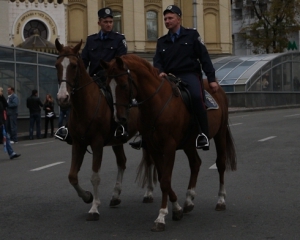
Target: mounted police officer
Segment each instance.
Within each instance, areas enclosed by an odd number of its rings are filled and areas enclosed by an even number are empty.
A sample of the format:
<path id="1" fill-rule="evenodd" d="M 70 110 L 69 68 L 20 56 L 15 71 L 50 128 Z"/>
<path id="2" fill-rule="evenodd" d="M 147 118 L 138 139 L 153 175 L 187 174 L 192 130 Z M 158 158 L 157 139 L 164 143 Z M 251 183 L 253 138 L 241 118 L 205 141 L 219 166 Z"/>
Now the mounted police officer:
<path id="1" fill-rule="evenodd" d="M 112 31 L 113 27 L 113 14 L 111 8 L 103 8 L 98 11 L 98 15 L 99 19 L 98 24 L 101 28 L 100 32 L 94 34 L 87 37 L 86 43 L 81 55 L 86 68 L 90 67 L 89 68 L 89 73 L 91 77 L 98 73 L 102 69 L 100 65 L 100 61 L 101 59 L 107 62 L 111 61 L 114 57 L 123 55 L 127 54 L 127 46 L 126 41 L 124 35 L 117 33 Z"/>
<path id="2" fill-rule="evenodd" d="M 174 5 L 170 5 L 163 11 L 165 26 L 169 30 L 167 34 L 158 39 L 157 44 L 156 53 L 153 59 L 153 63 L 154 67 L 158 68 L 160 77 L 166 77 L 170 72 L 187 83 L 187 87 L 191 95 L 192 101 L 194 108 L 194 113 L 199 123 L 201 129 L 196 141 L 196 148 L 202 148 L 205 150 L 209 150 L 208 130 L 208 126 L 206 108 L 204 102 L 204 89 L 202 79 L 202 70 L 204 71 L 208 79 L 209 85 L 213 92 L 217 91 L 219 86 L 215 78 L 215 71 L 207 50 L 197 30 L 184 28 L 181 24 L 181 18 L 182 14 L 181 9 Z"/>
<path id="3" fill-rule="evenodd" d="M 98 24 L 101 28 L 100 32 L 91 35 L 87 37 L 86 43 L 81 55 L 83 61 L 85 65 L 89 72 L 89 75 L 93 77 L 95 81 L 99 80 L 103 81 L 104 72 L 99 64 L 101 59 L 108 62 L 112 60 L 115 56 L 121 56 L 127 54 L 127 46 L 125 37 L 121 34 L 112 31 L 113 27 L 113 13 L 110 8 L 106 7 L 99 10 L 98 13 Z M 71 143 L 71 139 L 65 126 L 60 127 L 55 134 L 55 137 L 63 141 L 65 140 L 69 143 Z"/>

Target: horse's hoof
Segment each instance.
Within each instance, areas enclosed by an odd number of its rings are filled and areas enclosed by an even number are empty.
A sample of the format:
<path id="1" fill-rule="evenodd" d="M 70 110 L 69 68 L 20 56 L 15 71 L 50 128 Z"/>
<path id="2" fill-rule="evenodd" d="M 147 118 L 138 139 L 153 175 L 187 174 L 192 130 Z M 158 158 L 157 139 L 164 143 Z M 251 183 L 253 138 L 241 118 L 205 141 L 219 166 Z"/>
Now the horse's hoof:
<path id="1" fill-rule="evenodd" d="M 86 221 L 98 221 L 99 219 L 99 213 L 88 213 L 88 215 L 86 219 Z"/>
<path id="2" fill-rule="evenodd" d="M 109 206 L 112 207 L 114 207 L 120 204 L 121 202 L 121 200 L 119 199 L 111 199 L 110 204 Z"/>
<path id="3" fill-rule="evenodd" d="M 143 199 L 143 203 L 153 203 L 153 197 L 149 196 L 150 197 L 144 197 Z"/>
<path id="4" fill-rule="evenodd" d="M 93 194 L 91 192 L 87 191 L 84 192 L 88 195 L 89 195 L 88 199 L 87 200 L 83 199 L 84 202 L 88 204 L 93 202 Z"/>
<path id="5" fill-rule="evenodd" d="M 218 211 L 222 211 L 226 210 L 226 204 L 224 203 L 218 203 L 216 206 L 215 210 Z"/>
<path id="6" fill-rule="evenodd" d="M 163 223 L 154 223 L 153 228 L 152 226 L 151 231 L 156 232 L 160 232 L 165 231 L 165 224 Z"/>
<path id="7" fill-rule="evenodd" d="M 185 207 L 184 205 L 183 213 L 188 213 L 192 211 L 194 207 L 194 205 L 186 205 Z"/>
<path id="8" fill-rule="evenodd" d="M 183 216 L 183 210 L 181 209 L 182 210 L 174 211 L 172 213 L 172 220 L 177 221 L 181 220 Z"/>

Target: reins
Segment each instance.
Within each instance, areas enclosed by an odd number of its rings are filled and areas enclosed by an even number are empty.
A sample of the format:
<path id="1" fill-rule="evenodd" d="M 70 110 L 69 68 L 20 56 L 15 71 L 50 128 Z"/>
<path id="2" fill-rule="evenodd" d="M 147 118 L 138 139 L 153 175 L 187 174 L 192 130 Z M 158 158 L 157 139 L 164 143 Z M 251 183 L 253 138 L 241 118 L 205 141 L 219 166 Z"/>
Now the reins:
<path id="1" fill-rule="evenodd" d="M 127 105 L 123 104 L 113 103 L 113 105 L 117 105 L 127 107 L 125 108 L 129 109 L 133 107 L 137 107 L 142 104 L 149 100 L 153 97 L 159 92 L 165 81 L 165 79 L 164 77 L 161 83 L 154 93 L 149 96 L 149 97 L 142 101 L 138 102 L 134 99 L 133 94 L 133 84 L 136 89 L 138 92 L 138 89 L 136 83 L 134 82 L 129 69 L 127 68 L 126 72 L 115 75 L 110 75 L 107 77 L 111 78 L 115 78 L 126 75 L 128 76 L 128 81 L 130 85 L 130 89 L 129 104 Z"/>

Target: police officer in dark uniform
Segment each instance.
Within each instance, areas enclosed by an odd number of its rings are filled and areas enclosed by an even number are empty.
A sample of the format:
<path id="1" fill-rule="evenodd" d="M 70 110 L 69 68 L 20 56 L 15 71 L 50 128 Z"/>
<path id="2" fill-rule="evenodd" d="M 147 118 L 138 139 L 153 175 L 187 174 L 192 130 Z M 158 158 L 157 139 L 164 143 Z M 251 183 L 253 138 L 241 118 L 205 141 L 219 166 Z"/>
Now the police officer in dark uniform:
<path id="1" fill-rule="evenodd" d="M 180 78 L 189 85 L 187 87 L 190 92 L 194 108 L 194 112 L 201 128 L 196 141 L 196 148 L 202 148 L 205 150 L 209 150 L 208 130 L 208 126 L 206 108 L 204 102 L 204 92 L 202 80 L 202 68 L 208 78 L 209 85 L 213 92 L 217 91 L 219 86 L 215 78 L 215 70 L 213 66 L 207 50 L 197 30 L 193 29 L 187 29 L 181 26 L 181 18 L 182 14 L 180 9 L 174 5 L 169 5 L 163 13 L 165 25 L 169 32 L 165 35 L 158 39 L 157 44 L 156 53 L 153 59 L 153 65 L 160 71 L 160 77 L 164 77 L 171 73 Z"/>
<path id="2" fill-rule="evenodd" d="M 104 75 L 104 72 L 99 64 L 101 59 L 108 62 L 112 60 L 115 56 L 121 56 L 127 54 L 127 46 L 125 37 L 121 34 L 112 31 L 113 27 L 113 14 L 111 8 L 103 8 L 98 11 L 98 17 L 99 19 L 98 24 L 101 28 L 100 32 L 94 34 L 87 37 L 86 43 L 81 55 L 83 61 L 85 65 L 85 67 L 89 69 L 89 75 L 93 77 L 101 79 Z M 63 141 L 67 141 L 70 145 L 72 140 L 70 135 L 68 135 L 68 131 L 66 126 L 61 126 L 55 134 L 55 137 Z"/>
<path id="3" fill-rule="evenodd" d="M 86 43 L 81 55 L 86 68 L 90 67 L 89 68 L 89 73 L 91 77 L 98 73 L 101 69 L 100 63 L 100 59 L 108 62 L 112 60 L 115 56 L 121 56 L 127 54 L 127 46 L 126 41 L 124 35 L 117 33 L 112 31 L 113 27 L 113 19 L 112 10 L 109 8 L 103 8 L 98 11 L 98 15 L 99 19 L 98 24 L 101 28 L 100 32 L 94 34 L 87 37 Z"/>

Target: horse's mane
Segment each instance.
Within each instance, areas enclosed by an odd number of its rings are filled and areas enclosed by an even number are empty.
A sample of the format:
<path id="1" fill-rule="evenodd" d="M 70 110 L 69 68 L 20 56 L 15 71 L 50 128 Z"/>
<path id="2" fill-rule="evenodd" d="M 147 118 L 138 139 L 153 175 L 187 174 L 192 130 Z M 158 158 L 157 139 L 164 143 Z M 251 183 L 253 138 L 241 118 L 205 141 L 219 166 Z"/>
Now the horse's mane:
<path id="1" fill-rule="evenodd" d="M 126 54 L 128 55 L 124 55 L 121 57 L 125 63 L 126 64 L 131 65 L 132 63 L 135 67 L 136 65 L 138 69 L 141 69 L 143 67 L 145 67 L 154 77 L 159 78 L 159 73 L 158 69 L 154 67 L 146 60 L 142 58 L 137 55 L 133 54 Z"/>

